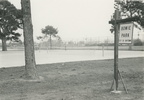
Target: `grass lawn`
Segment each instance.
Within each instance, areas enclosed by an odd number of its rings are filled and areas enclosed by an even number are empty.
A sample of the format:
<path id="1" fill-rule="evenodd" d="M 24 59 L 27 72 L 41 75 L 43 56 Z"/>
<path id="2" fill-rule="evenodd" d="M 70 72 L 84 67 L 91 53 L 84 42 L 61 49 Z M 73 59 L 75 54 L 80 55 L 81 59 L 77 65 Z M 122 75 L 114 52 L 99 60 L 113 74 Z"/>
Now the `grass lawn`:
<path id="1" fill-rule="evenodd" d="M 120 80 L 119 83 L 119 90 L 123 92 L 120 94 L 114 94 L 110 92 L 110 88 L 113 80 L 113 65 L 114 61 L 112 60 L 91 61 L 71 62 L 64 63 L 50 64 L 37 65 L 39 75 L 43 77 L 44 79 L 40 81 L 26 81 L 22 79 L 21 80 L 21 76 L 24 72 L 24 67 L 2 68 L 0 70 L 0 100 L 144 100 L 144 66 L 143 68 L 144 62 L 144 58 L 129 58 L 125 59 L 119 59 L 119 69 L 120 71 L 126 86 L 128 90 L 128 94 L 125 92 L 122 84 Z"/>

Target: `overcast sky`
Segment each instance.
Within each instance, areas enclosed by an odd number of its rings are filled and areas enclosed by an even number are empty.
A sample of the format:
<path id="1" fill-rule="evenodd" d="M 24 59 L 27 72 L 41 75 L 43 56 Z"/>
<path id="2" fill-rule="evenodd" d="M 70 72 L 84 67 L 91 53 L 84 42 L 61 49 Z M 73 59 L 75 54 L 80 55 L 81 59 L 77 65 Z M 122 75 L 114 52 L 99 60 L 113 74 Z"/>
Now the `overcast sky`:
<path id="1" fill-rule="evenodd" d="M 108 37 L 106 36 L 112 37 L 112 35 L 109 30 L 111 26 L 108 22 L 110 20 L 111 16 L 114 11 L 114 0 L 31 0 L 32 16 L 33 25 L 34 31 L 34 37 L 41 35 L 42 35 L 41 30 L 43 28 L 48 25 L 51 25 L 59 30 L 58 35 L 64 40 L 79 40 L 83 39 L 87 37 L 89 38 L 91 37 L 95 38 L 100 37 Z M 20 1 L 22 0 L 8 0 L 12 3 L 18 8 L 21 8 Z"/>

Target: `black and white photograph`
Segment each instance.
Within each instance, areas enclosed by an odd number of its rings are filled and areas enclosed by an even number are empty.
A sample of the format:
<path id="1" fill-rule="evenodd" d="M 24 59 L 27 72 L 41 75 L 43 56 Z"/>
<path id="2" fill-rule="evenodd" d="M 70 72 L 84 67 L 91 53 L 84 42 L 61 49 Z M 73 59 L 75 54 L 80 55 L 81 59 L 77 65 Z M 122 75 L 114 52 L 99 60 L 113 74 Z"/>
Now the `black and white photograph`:
<path id="1" fill-rule="evenodd" d="M 0 100 L 144 100 L 144 0 L 0 0 Z"/>

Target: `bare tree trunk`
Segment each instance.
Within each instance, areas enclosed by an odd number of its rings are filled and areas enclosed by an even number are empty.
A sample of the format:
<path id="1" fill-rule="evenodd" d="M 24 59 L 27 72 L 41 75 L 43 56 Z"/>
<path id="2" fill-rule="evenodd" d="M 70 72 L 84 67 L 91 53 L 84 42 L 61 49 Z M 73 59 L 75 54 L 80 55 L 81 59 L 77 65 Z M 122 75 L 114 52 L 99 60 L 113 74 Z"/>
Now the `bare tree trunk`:
<path id="1" fill-rule="evenodd" d="M 30 0 L 21 0 L 21 4 L 23 13 L 23 22 L 24 34 L 24 38 L 25 54 L 25 76 L 23 76 L 27 79 L 38 79 L 38 76 L 36 66 L 35 57 L 34 48 L 33 33 L 33 29 L 31 17 L 31 11 Z"/>
<path id="2" fill-rule="evenodd" d="M 52 43 L 51 34 L 50 37 L 50 51 L 52 48 Z"/>
<path id="3" fill-rule="evenodd" d="M 6 41 L 6 37 L 2 37 L 2 51 L 7 51 L 7 46 Z"/>

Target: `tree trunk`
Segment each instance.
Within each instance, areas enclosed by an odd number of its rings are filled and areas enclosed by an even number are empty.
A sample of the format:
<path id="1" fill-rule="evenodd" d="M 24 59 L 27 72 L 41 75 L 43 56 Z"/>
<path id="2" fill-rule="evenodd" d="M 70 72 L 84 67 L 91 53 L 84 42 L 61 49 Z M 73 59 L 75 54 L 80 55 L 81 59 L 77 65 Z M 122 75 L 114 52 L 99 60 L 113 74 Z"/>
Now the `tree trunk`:
<path id="1" fill-rule="evenodd" d="M 3 37 L 2 40 L 2 51 L 7 51 L 7 46 L 6 41 L 6 37 Z"/>
<path id="2" fill-rule="evenodd" d="M 33 29 L 31 17 L 31 13 L 30 0 L 21 0 L 21 4 L 23 13 L 23 24 L 24 38 L 25 54 L 25 76 L 23 76 L 27 79 L 38 79 L 37 69 L 36 68 L 35 57 L 34 48 L 33 33 Z"/>
<path id="3" fill-rule="evenodd" d="M 51 34 L 50 37 L 50 51 L 52 48 L 52 43 Z"/>

